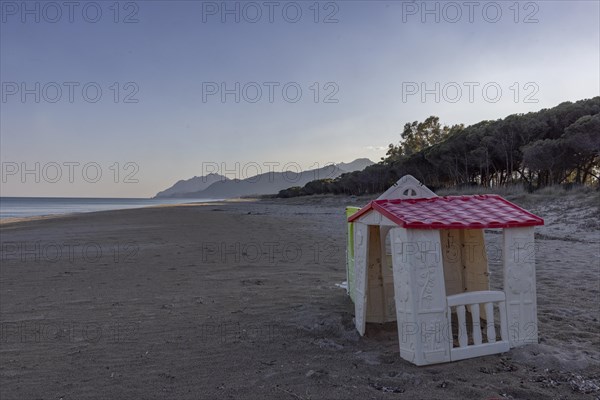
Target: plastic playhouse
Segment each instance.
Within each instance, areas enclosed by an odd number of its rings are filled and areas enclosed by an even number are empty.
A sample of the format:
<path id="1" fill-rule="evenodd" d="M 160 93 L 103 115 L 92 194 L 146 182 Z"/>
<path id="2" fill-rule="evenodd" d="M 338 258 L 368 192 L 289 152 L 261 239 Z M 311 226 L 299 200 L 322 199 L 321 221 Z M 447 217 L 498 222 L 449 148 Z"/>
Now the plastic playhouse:
<path id="1" fill-rule="evenodd" d="M 359 333 L 364 336 L 366 323 L 397 322 L 401 357 L 417 365 L 425 365 L 452 361 L 504 352 L 514 347 L 529 343 L 537 343 L 537 310 L 536 304 L 534 226 L 543 224 L 544 220 L 496 195 L 451 196 L 439 197 L 411 176 L 405 176 L 379 198 L 362 208 L 348 208 L 348 241 L 347 264 L 348 291 L 355 304 L 355 324 Z M 484 229 L 501 228 L 503 236 L 502 255 L 504 282 L 503 291 L 490 291 Z"/>

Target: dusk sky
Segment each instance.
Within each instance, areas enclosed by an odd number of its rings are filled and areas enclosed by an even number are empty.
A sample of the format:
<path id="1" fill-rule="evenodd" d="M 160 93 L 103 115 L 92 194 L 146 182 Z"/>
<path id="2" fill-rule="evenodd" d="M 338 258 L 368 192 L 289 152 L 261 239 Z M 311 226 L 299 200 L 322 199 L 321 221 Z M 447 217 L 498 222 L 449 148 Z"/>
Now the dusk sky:
<path id="1" fill-rule="evenodd" d="M 0 35 L 1 117 L 2 196 L 148 197 L 180 180 L 203 174 L 203 163 L 215 163 L 233 171 L 249 163 L 279 163 L 279 172 L 287 162 L 305 169 L 333 162 L 348 162 L 364 156 L 378 162 L 390 142 L 398 143 L 404 123 L 438 115 L 443 124 L 472 123 L 545 108 L 600 95 L 600 10 L 598 1 L 484 2 L 476 2 L 472 10 L 462 2 L 431 2 L 345 1 L 317 3 L 309 1 L 271 3 L 171 1 L 109 2 L 75 2 L 71 10 L 62 3 L 1 1 Z M 39 178 L 33 173 L 21 176 L 23 166 L 34 171 L 39 162 Z M 81 177 L 84 164 L 92 176 Z M 103 173 L 94 184 L 95 168 Z M 55 179 L 57 164 L 62 176 Z M 222 97 L 222 83 L 229 92 Z M 422 99 L 422 89 L 430 90 Z"/>

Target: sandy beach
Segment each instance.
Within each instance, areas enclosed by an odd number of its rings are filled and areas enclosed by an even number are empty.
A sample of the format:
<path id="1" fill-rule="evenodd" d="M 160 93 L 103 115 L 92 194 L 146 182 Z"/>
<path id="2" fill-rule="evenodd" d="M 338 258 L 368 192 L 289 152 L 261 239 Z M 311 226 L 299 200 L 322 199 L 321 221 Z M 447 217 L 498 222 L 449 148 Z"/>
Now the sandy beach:
<path id="1" fill-rule="evenodd" d="M 0 225 L 1 242 L 0 305 L 1 318 L 0 399 L 13 399 L 353 399 L 596 399 L 600 397 L 600 223 L 597 192 L 585 195 L 565 195 L 558 198 L 525 196 L 511 200 L 545 218 L 546 226 L 537 229 L 537 284 L 540 343 L 512 350 L 508 353 L 419 368 L 399 358 L 396 325 L 368 326 L 366 337 L 359 337 L 353 325 L 354 304 L 338 285 L 345 280 L 345 229 L 344 204 L 365 205 L 367 198 L 323 197 L 283 200 L 222 202 L 89 213 L 26 221 L 13 221 Z M 501 285 L 501 261 L 490 259 L 493 288 Z M 490 242 L 501 240 L 501 235 L 490 232 L 485 235 Z"/>

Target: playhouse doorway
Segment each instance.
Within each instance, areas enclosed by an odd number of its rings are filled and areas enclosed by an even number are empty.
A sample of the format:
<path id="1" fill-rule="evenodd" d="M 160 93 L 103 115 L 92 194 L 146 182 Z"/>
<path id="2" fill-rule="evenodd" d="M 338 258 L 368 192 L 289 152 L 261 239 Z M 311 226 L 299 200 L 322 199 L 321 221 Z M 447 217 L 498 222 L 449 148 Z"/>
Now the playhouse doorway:
<path id="1" fill-rule="evenodd" d="M 369 243 L 368 247 L 367 262 L 368 267 L 367 276 L 368 293 L 366 322 L 371 323 L 383 323 L 396 321 L 396 316 L 394 292 L 394 283 L 391 252 L 391 247 L 389 244 L 389 227 L 383 227 L 372 225 L 368 225 L 368 231 Z"/>

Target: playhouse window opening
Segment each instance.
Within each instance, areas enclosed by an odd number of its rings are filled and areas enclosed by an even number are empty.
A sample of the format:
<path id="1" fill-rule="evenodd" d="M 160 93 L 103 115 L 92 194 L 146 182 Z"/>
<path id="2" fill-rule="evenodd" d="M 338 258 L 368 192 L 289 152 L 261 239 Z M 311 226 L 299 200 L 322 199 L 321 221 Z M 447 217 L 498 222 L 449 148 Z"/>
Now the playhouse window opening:
<path id="1" fill-rule="evenodd" d="M 503 229 L 497 228 L 485 229 L 484 235 L 485 239 L 486 253 L 488 264 L 489 280 L 490 290 L 496 290 L 501 291 L 504 289 L 503 274 L 503 255 L 502 253 Z"/>
<path id="2" fill-rule="evenodd" d="M 402 195 L 408 197 L 415 197 L 417 196 L 417 192 L 415 189 L 411 188 L 408 188 L 402 192 Z"/>

